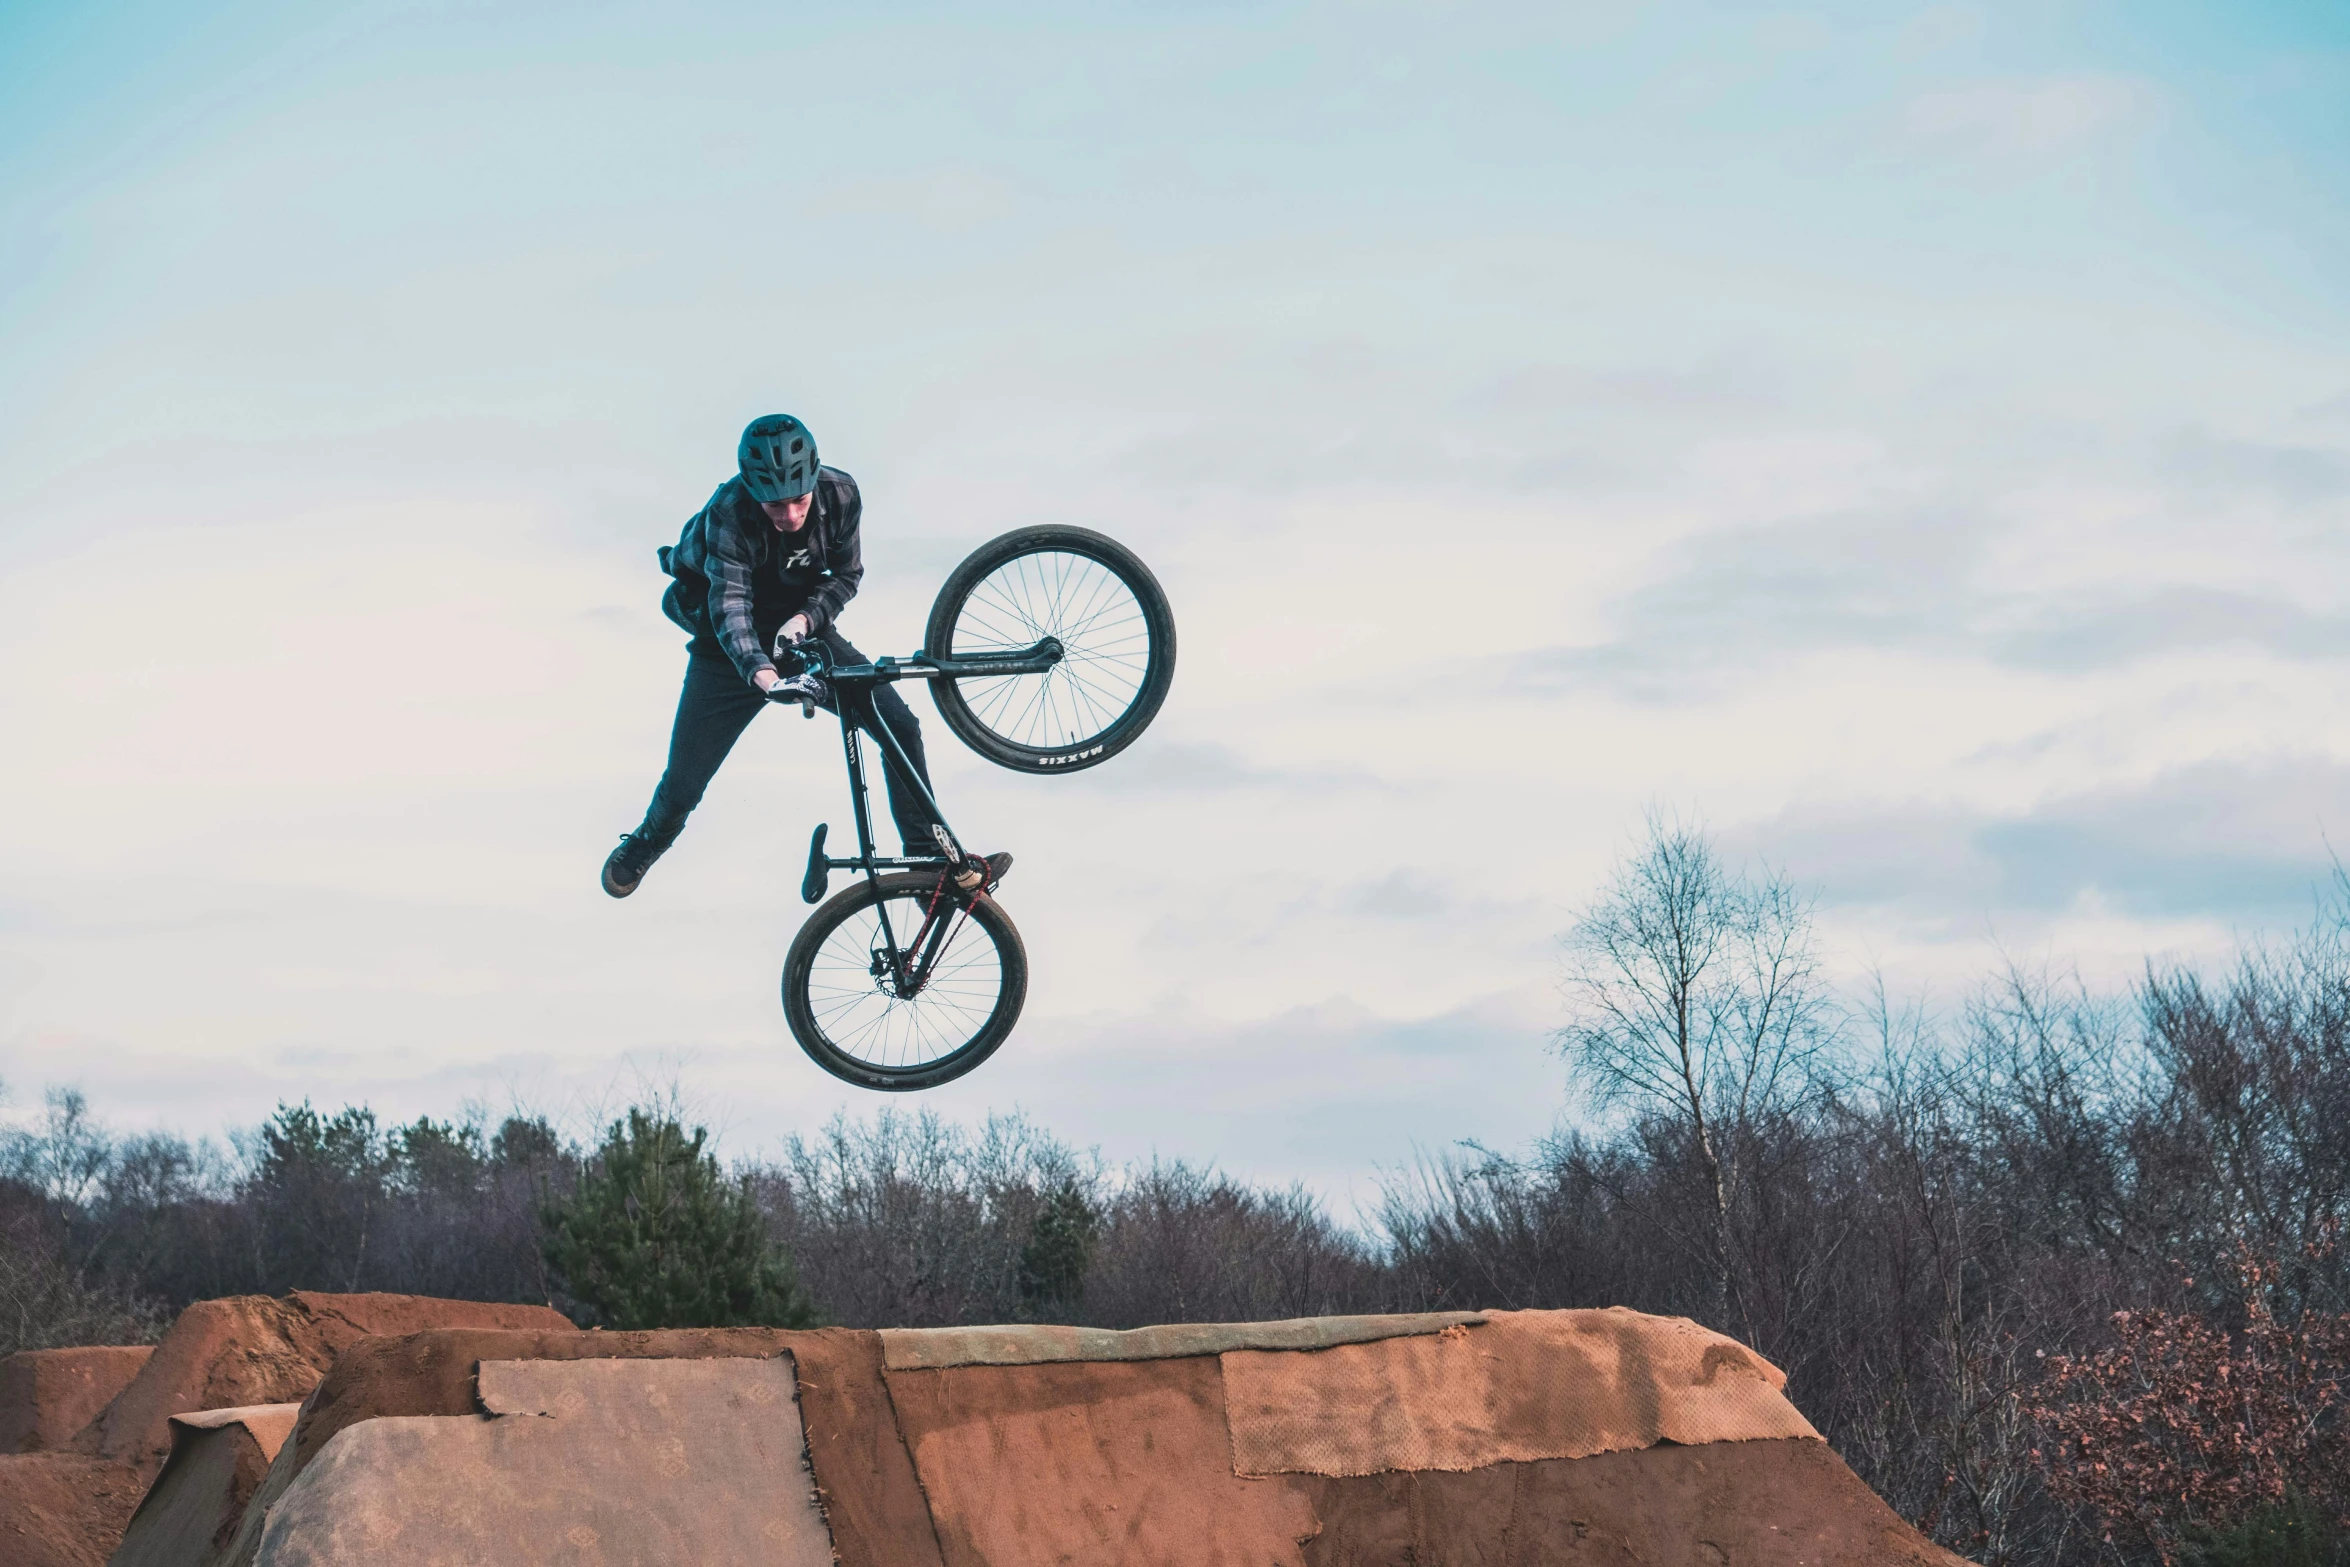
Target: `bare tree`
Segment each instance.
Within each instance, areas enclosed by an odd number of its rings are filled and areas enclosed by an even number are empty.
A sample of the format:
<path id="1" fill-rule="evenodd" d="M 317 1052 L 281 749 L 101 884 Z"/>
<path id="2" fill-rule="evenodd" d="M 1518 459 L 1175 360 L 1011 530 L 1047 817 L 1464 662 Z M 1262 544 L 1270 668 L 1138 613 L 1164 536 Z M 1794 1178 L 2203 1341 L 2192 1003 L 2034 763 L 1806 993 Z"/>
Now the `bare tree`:
<path id="1" fill-rule="evenodd" d="M 1702 1169 L 1710 1202 L 1708 1251 L 1719 1320 L 1725 1326 L 1742 1320 L 1735 1213 L 1753 1159 L 1757 1129 L 1801 1087 L 1833 1024 L 1806 898 L 1774 872 L 1755 881 L 1724 868 L 1703 830 L 1651 813 L 1644 847 L 1618 865 L 1609 885 L 1567 933 L 1569 1022 L 1557 1042 L 1595 1103 L 1658 1119 L 1685 1137 Z"/>
<path id="2" fill-rule="evenodd" d="M 44 1094 L 41 1120 L 27 1128 L 0 1128 L 0 1178 L 20 1182 L 58 1203 L 77 1205 L 88 1201 L 103 1179 L 114 1151 L 111 1135 L 91 1114 L 84 1094 L 77 1088 L 52 1087 Z M 0 1085 L 0 1101 L 6 1098 L 5 1085 Z"/>

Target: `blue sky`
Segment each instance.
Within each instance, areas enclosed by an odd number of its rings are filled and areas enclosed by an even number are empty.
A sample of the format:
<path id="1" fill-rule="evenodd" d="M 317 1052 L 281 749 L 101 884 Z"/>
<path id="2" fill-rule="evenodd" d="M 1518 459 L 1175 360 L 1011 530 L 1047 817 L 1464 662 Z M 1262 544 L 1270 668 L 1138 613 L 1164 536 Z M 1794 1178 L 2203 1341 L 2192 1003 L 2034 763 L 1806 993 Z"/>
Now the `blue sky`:
<path id="1" fill-rule="evenodd" d="M 871 577 L 845 628 L 871 649 L 911 650 L 934 584 L 977 541 L 1025 520 L 1085 521 L 1142 549 L 1175 596 L 1184 658 L 1166 716 L 1119 764 L 1065 780 L 1019 779 L 932 742 L 957 822 L 1021 856 L 1007 899 L 1039 961 L 1028 1021 L 997 1063 L 932 1100 L 962 1117 L 1016 1105 L 1115 1156 L 1179 1151 L 1344 1192 L 1424 1145 L 1536 1135 L 1559 1106 L 1554 937 L 1657 801 L 1816 886 L 1839 966 L 1950 997 L 2006 950 L 2049 953 L 2116 980 L 2152 951 L 2201 960 L 2302 917 L 2350 806 L 2350 551 L 2350 11 L 2310 6 L 1406 4 L 956 7 L 0 6 L 0 784 L 0 1079 L 81 1083 L 118 1118 L 208 1130 L 304 1095 L 412 1114 L 472 1098 L 589 1108 L 630 1073 L 677 1071 L 745 1153 L 859 1100 L 798 1060 L 772 998 L 807 826 L 842 810 L 817 731 L 762 722 L 643 895 L 608 904 L 593 868 L 651 788 L 681 660 L 650 557 L 722 476 L 748 416 L 788 407 L 865 486 Z"/>

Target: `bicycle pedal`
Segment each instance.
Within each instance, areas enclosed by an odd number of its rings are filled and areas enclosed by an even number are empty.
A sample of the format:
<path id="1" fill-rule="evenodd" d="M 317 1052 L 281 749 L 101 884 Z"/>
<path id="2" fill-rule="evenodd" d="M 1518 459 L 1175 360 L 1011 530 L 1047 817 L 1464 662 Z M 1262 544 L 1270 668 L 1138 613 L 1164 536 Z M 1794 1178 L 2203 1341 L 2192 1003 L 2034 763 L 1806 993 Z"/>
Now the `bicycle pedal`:
<path id="1" fill-rule="evenodd" d="M 804 902 L 813 905 L 822 901 L 828 888 L 829 866 L 825 851 L 828 824 L 820 823 L 812 834 L 808 862 L 800 891 Z"/>

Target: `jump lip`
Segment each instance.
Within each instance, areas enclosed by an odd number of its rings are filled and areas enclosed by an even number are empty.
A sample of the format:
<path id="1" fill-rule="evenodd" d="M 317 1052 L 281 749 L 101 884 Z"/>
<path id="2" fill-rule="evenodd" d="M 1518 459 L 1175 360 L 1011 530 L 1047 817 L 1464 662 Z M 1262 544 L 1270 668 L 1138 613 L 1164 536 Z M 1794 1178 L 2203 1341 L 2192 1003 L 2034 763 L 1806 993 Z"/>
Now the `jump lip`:
<path id="1" fill-rule="evenodd" d="M 884 1368 L 893 1372 L 979 1365 L 1013 1366 L 1085 1361 L 1138 1361 L 1222 1354 L 1238 1350 L 1311 1350 L 1437 1333 L 1454 1326 L 1477 1327 L 1487 1319 L 1480 1311 L 1319 1317 L 1270 1322 L 1173 1324 L 1125 1330 L 1026 1324 L 948 1328 L 880 1330 Z"/>

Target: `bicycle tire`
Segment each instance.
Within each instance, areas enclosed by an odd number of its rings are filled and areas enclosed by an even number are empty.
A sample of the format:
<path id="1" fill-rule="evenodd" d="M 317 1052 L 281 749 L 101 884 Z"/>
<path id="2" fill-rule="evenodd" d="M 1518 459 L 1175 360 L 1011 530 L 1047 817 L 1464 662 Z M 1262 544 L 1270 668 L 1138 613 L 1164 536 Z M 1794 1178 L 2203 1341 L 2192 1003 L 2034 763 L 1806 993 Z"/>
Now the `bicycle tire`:
<path id="1" fill-rule="evenodd" d="M 867 974 L 870 998 L 852 982 L 841 962 L 867 938 L 852 935 L 844 952 L 831 952 L 831 938 L 879 901 L 890 900 L 908 909 L 926 901 L 939 888 L 939 873 L 909 872 L 879 877 L 878 885 L 862 878 L 820 906 L 802 927 L 787 954 L 782 981 L 783 1006 L 792 1035 L 811 1060 L 833 1076 L 861 1087 L 888 1092 L 916 1091 L 944 1084 L 974 1069 L 996 1051 L 1016 1023 L 1025 1001 L 1028 973 L 1024 944 L 1015 926 L 991 896 L 948 889 L 947 896 L 966 919 L 950 935 L 942 960 L 963 940 L 963 928 L 977 927 L 995 956 L 997 980 L 990 1004 L 967 1038 L 949 1049 L 894 1062 L 872 1058 L 876 1045 L 920 1035 L 921 1024 L 910 1021 L 911 1008 L 929 998 L 943 1001 L 967 1021 L 977 1007 L 968 995 L 958 1002 L 927 989 L 908 1002 L 888 995 Z M 912 935 L 910 927 L 892 926 L 901 943 Z"/>
<path id="2" fill-rule="evenodd" d="M 932 700 L 946 725 L 978 755 L 1014 771 L 1042 774 L 1073 772 L 1097 765 L 1127 748 L 1154 719 L 1171 686 L 1176 650 L 1175 624 L 1164 591 L 1134 552 L 1104 534 L 1072 525 L 1039 525 L 1012 530 L 976 549 L 950 575 L 933 604 L 923 647 L 933 656 L 964 656 L 1022 646 L 1050 634 L 1064 641 L 1065 661 L 1043 675 L 931 680 Z"/>

